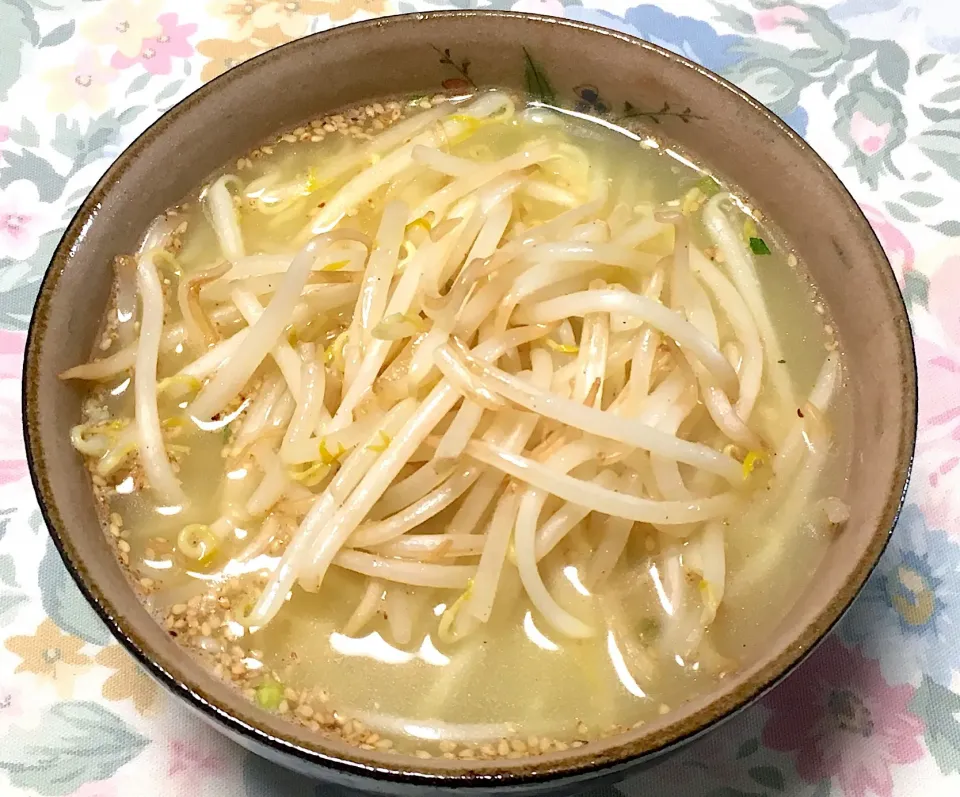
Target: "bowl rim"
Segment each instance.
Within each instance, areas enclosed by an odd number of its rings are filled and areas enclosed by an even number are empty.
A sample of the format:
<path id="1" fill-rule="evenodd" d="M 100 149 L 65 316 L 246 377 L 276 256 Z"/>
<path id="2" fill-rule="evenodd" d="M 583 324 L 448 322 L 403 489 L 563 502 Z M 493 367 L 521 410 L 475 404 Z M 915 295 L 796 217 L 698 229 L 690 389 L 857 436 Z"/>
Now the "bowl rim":
<path id="1" fill-rule="evenodd" d="M 113 636 L 156 680 L 234 738 L 239 737 L 279 753 L 350 776 L 373 778 L 377 781 L 458 788 L 520 786 L 615 772 L 662 754 L 717 726 L 754 702 L 792 672 L 815 649 L 847 611 L 877 563 L 890 538 L 904 502 L 915 452 L 918 409 L 917 367 L 909 315 L 889 260 L 859 205 L 830 166 L 777 115 L 726 79 L 678 54 L 621 31 L 569 19 L 536 14 L 494 10 L 444 10 L 380 17 L 330 28 L 274 47 L 232 68 L 199 87 L 162 114 L 130 143 L 101 176 L 68 223 L 42 279 L 28 329 L 22 377 L 23 430 L 29 471 L 42 516 L 61 559 L 82 594 Z M 509 766 L 497 759 L 494 767 L 466 768 L 487 762 L 456 762 L 458 767 L 420 767 L 412 757 L 397 757 L 397 767 L 384 767 L 381 760 L 367 760 L 359 748 L 349 758 L 303 745 L 291 737 L 267 731 L 224 704 L 203 694 L 199 687 L 154 661 L 133 625 L 117 611 L 114 602 L 91 580 L 70 541 L 69 523 L 63 522 L 46 475 L 40 435 L 36 394 L 41 342 L 46 335 L 47 306 L 72 249 L 82 235 L 82 224 L 113 182 L 148 141 L 161 134 L 170 121 L 218 92 L 222 86 L 298 49 L 314 47 L 335 38 L 357 36 L 370 29 L 407 26 L 438 17 L 468 20 L 480 17 L 499 18 L 504 25 L 519 19 L 587 32 L 594 36 L 611 38 L 659 55 L 698 74 L 720 88 L 733 104 L 743 104 L 778 130 L 839 192 L 859 220 L 896 313 L 889 322 L 902 321 L 896 334 L 902 355 L 903 425 L 894 460 L 902 466 L 885 501 L 880 519 L 863 554 L 831 601 L 794 639 L 792 643 L 731 692 L 649 735 L 631 740 L 628 733 L 602 740 L 602 750 L 585 755 L 573 750 L 544 759 L 518 759 Z"/>

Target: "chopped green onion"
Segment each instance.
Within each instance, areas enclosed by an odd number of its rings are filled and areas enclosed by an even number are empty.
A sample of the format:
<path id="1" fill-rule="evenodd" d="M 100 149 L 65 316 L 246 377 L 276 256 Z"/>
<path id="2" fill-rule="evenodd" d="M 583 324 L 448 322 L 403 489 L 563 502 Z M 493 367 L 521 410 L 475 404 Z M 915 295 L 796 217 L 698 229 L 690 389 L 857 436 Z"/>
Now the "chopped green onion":
<path id="1" fill-rule="evenodd" d="M 721 189 L 720 184 L 710 175 L 703 175 L 701 179 L 697 182 L 697 186 L 702 193 L 707 197 L 711 197 L 718 193 Z"/>
<path id="2" fill-rule="evenodd" d="M 270 710 L 276 710 L 280 705 L 284 698 L 284 690 L 283 686 L 275 681 L 269 680 L 263 683 L 256 688 L 256 702 L 263 708 Z"/>
<path id="3" fill-rule="evenodd" d="M 766 243 L 762 238 L 756 237 L 750 237 L 749 241 L 749 245 L 752 252 L 757 255 L 767 255 L 771 254 L 771 251 Z"/>

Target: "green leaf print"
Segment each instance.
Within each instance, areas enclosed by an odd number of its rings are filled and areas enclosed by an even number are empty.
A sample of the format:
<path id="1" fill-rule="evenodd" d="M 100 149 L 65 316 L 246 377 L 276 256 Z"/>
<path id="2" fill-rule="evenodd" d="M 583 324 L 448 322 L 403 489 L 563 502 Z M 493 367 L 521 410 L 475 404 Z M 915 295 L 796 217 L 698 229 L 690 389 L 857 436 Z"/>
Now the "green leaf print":
<path id="1" fill-rule="evenodd" d="M 132 80 L 126 92 L 127 97 L 132 93 L 135 93 L 143 89 L 150 81 L 152 77 L 152 74 L 147 71 Z"/>
<path id="2" fill-rule="evenodd" d="M 72 173 L 76 173 L 84 166 L 102 157 L 106 148 L 118 142 L 120 133 L 120 123 L 112 109 L 87 122 L 86 129 L 82 129 L 79 122 L 75 120 L 68 121 L 66 116 L 61 114 L 56 118 L 54 138 L 52 145 L 55 150 L 74 161 Z"/>
<path id="3" fill-rule="evenodd" d="M 924 675 L 921 685 L 911 700 L 908 708 L 925 721 L 924 737 L 929 750 L 943 774 L 960 773 L 960 722 L 957 718 L 960 713 L 960 696 Z"/>
<path id="4" fill-rule="evenodd" d="M 103 646 L 109 643 L 111 639 L 110 634 L 95 613 L 86 602 L 66 570 L 52 542 L 48 542 L 48 546 L 39 568 L 39 582 L 43 608 L 49 616 L 63 631 L 81 638 L 95 645 Z"/>
<path id="5" fill-rule="evenodd" d="M 758 739 L 754 738 L 751 738 L 742 743 L 736 755 L 737 759 L 740 759 L 748 757 L 754 754 L 760 747 Z"/>
<path id="6" fill-rule="evenodd" d="M 877 52 L 876 67 L 878 75 L 885 84 L 895 91 L 902 94 L 904 91 L 910 65 L 909 58 L 901 46 L 892 41 L 882 41 L 877 43 Z"/>
<path id="7" fill-rule="evenodd" d="M 960 180 L 960 119 L 952 116 L 940 120 L 919 134 L 916 139 L 917 144 L 926 157 L 942 168 L 955 180 Z"/>
<path id="8" fill-rule="evenodd" d="M 911 223 L 919 221 L 918 217 L 912 213 L 902 205 L 895 202 L 889 201 L 884 203 L 887 210 L 893 218 L 904 222 Z"/>
<path id="9" fill-rule="evenodd" d="M 12 622 L 16 616 L 17 609 L 28 601 L 28 597 L 24 593 L 14 590 L 0 590 L 0 627 L 5 626 Z"/>
<path id="10" fill-rule="evenodd" d="M 181 80 L 177 80 L 165 87 L 155 98 L 154 102 L 159 103 L 174 96 L 179 92 L 185 81 Z"/>
<path id="11" fill-rule="evenodd" d="M 931 228 L 942 234 L 951 237 L 960 237 L 960 222 L 953 220 L 949 220 L 934 226 Z"/>
<path id="12" fill-rule="evenodd" d="M 934 207 L 942 202 L 942 198 L 926 192 L 916 191 L 911 191 L 903 194 L 901 198 L 905 201 L 919 207 Z"/>
<path id="13" fill-rule="evenodd" d="M 64 43 L 72 37 L 76 28 L 76 22 L 72 20 L 55 28 L 40 39 L 38 46 L 42 48 L 55 46 Z"/>
<path id="14" fill-rule="evenodd" d="M 17 587 L 15 563 L 12 554 L 4 554 L 0 556 L 0 585 L 13 587 Z"/>
<path id="15" fill-rule="evenodd" d="M 20 76 L 23 42 L 37 43 L 39 35 L 32 9 L 24 0 L 12 0 L 0 4 L 0 101 L 8 100 L 8 92 Z"/>
<path id="16" fill-rule="evenodd" d="M 948 103 L 960 100 L 960 87 L 952 87 L 954 88 L 947 89 L 934 95 L 931 99 L 932 102 L 939 103 Z"/>
<path id="17" fill-rule="evenodd" d="M 785 780 L 781 771 L 775 767 L 771 766 L 757 766 L 749 769 L 748 773 L 751 778 L 762 786 L 773 789 L 777 791 L 783 791 L 785 787 Z"/>
<path id="18" fill-rule="evenodd" d="M 832 789 L 832 782 L 830 778 L 827 778 L 819 783 L 815 789 L 811 794 L 810 797 L 830 797 Z"/>
<path id="19" fill-rule="evenodd" d="M 916 63 L 915 70 L 917 75 L 922 75 L 926 72 L 932 69 L 939 63 L 943 56 L 939 54 L 929 54 L 921 57 Z"/>
<path id="20" fill-rule="evenodd" d="M 149 740 L 134 730 L 118 717 L 95 703 L 84 701 L 72 701 L 55 704 L 43 714 L 38 725 L 28 730 L 13 727 L 0 740 L 0 769 L 6 770 L 10 783 L 17 788 L 34 790 L 41 795 L 53 797 L 70 794 L 87 782 L 104 780 L 114 775 L 117 770 L 142 752 Z"/>
<path id="21" fill-rule="evenodd" d="M 847 93 L 839 98 L 835 105 L 836 119 L 833 129 L 839 140 L 847 146 L 849 153 L 845 166 L 853 165 L 861 177 L 872 189 L 877 190 L 880 175 L 888 173 L 902 179 L 901 174 L 892 161 L 892 154 L 906 139 L 907 120 L 898 97 L 892 92 L 874 85 L 867 73 L 860 73 L 849 81 Z"/>
<path id="22" fill-rule="evenodd" d="M 40 143 L 39 139 L 39 135 L 36 128 L 30 120 L 25 117 L 21 120 L 20 130 L 10 130 L 10 138 L 16 143 L 23 147 L 35 147 Z"/>
<path id="23" fill-rule="evenodd" d="M 40 200 L 44 202 L 54 202 L 60 197 L 66 184 L 66 178 L 59 174 L 48 161 L 38 156 L 29 150 L 25 150 L 21 153 L 4 152 L 4 166 L 0 171 L 0 187 L 4 187 L 17 180 L 23 179 L 28 180 L 36 185 Z"/>
<path id="24" fill-rule="evenodd" d="M 734 30 L 740 33 L 749 34 L 754 34 L 756 30 L 752 15 L 747 12 L 725 3 L 716 2 L 715 5 L 717 12 L 716 20 L 725 23 Z"/>

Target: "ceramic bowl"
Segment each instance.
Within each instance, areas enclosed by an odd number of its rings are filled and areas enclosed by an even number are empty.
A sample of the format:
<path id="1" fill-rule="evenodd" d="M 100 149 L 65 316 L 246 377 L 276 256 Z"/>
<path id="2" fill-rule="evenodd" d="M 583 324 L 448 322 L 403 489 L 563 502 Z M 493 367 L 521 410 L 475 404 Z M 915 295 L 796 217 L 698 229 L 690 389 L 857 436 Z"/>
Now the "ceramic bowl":
<path id="1" fill-rule="evenodd" d="M 403 16 L 354 24 L 298 40 L 242 64 L 198 90 L 159 119 L 120 156 L 83 203 L 61 241 L 43 283 L 30 328 L 24 376 L 25 431 L 33 479 L 52 537 L 83 593 L 123 645 L 174 694 L 238 743 L 287 767 L 342 785 L 387 794 L 419 795 L 430 791 L 511 794 L 571 793 L 626 774 L 723 720 L 774 684 L 812 649 L 848 607 L 877 561 L 895 521 L 910 470 L 916 423 L 916 372 L 909 324 L 895 278 L 867 221 L 835 175 L 799 137 L 760 104 L 710 72 L 662 49 L 622 34 L 557 19 L 496 12 L 463 12 Z M 87 472 L 69 444 L 69 429 L 80 416 L 81 392 L 56 378 L 59 372 L 88 358 L 110 290 L 112 257 L 132 250 L 150 221 L 224 163 L 247 152 L 278 130 L 339 107 L 376 98 L 466 88 L 472 83 L 528 90 L 552 102 L 642 125 L 712 167 L 772 220 L 808 266 L 834 317 L 847 358 L 854 415 L 854 456 L 849 495 L 851 519 L 835 540 L 812 585 L 770 638 L 762 655 L 716 689 L 637 731 L 539 758 L 474 763 L 416 759 L 363 751 L 302 729 L 256 708 L 204 669 L 175 644 L 139 603 L 99 524 Z M 449 61 L 470 61 L 467 76 L 450 67 Z"/>

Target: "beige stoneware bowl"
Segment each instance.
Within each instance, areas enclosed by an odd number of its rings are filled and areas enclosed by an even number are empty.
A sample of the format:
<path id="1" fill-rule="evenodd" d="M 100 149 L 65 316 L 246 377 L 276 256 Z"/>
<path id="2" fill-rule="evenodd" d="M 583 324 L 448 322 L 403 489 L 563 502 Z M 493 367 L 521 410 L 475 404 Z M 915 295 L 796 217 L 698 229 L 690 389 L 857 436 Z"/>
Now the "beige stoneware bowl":
<path id="1" fill-rule="evenodd" d="M 167 688 L 237 742 L 287 767 L 345 786 L 388 794 L 460 792 L 510 794 L 569 794 L 624 775 L 721 721 L 762 693 L 799 662 L 832 627 L 857 594 L 882 551 L 893 527 L 908 477 L 916 428 L 916 374 L 909 324 L 894 276 L 867 222 L 836 176 L 796 134 L 758 103 L 708 71 L 643 41 L 590 26 L 548 18 L 496 12 L 443 12 L 358 23 L 296 41 L 253 59 L 201 88 L 163 116 L 120 156 L 82 205 L 63 237 L 41 288 L 30 330 L 24 376 L 25 431 L 34 483 L 52 536 L 81 590 L 120 641 Z M 458 77 L 438 57 L 437 48 L 471 60 L 470 75 L 477 83 L 523 91 L 545 81 L 559 104 L 574 104 L 576 87 L 595 86 L 611 109 L 693 109 L 692 113 L 660 117 L 655 131 L 694 158 L 708 164 L 770 218 L 809 269 L 833 315 L 846 357 L 855 419 L 850 521 L 834 542 L 814 581 L 758 657 L 716 689 L 639 730 L 540 758 L 481 762 L 427 761 L 360 750 L 289 723 L 255 707 L 200 666 L 175 643 L 140 605 L 98 522 L 88 473 L 69 443 L 69 429 L 80 417 L 81 391 L 57 378 L 59 372 L 88 358 L 110 290 L 112 257 L 133 250 L 151 219 L 182 199 L 210 173 L 256 146 L 274 132 L 340 107 L 390 95 L 429 93 L 454 86 Z"/>

